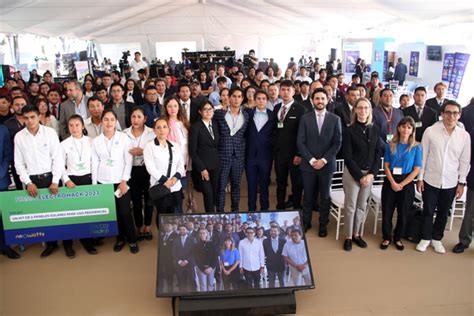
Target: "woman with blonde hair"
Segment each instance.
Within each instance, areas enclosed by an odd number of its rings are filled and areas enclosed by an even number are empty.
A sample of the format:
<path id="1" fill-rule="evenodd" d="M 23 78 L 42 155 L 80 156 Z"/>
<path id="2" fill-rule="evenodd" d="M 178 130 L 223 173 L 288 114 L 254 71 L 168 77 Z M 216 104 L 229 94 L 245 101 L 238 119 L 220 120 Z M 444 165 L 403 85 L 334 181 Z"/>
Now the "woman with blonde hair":
<path id="1" fill-rule="evenodd" d="M 402 233 L 405 227 L 407 214 L 414 201 L 415 193 L 414 180 L 418 174 L 422 165 L 422 150 L 421 145 L 416 142 L 415 137 L 416 128 L 414 120 L 410 117 L 404 117 L 397 125 L 396 133 L 390 143 L 386 145 L 384 161 L 384 169 L 386 176 L 382 189 L 382 224 L 383 240 L 380 246 L 383 250 L 387 249 L 392 240 L 392 220 L 395 208 L 397 209 L 397 221 L 395 229 L 393 233 L 393 241 L 397 249 L 401 251 L 405 248 L 401 241 Z"/>
<path id="2" fill-rule="evenodd" d="M 343 174 L 344 206 L 344 224 L 346 237 L 343 249 L 347 251 L 352 251 L 352 240 L 361 248 L 366 248 L 367 244 L 361 237 L 362 228 L 366 215 L 368 199 L 371 193 L 372 184 L 380 168 L 380 164 L 383 148 L 381 142 L 378 128 L 372 124 L 372 107 L 370 101 L 365 98 L 359 98 L 354 104 L 351 120 L 351 124 L 343 131 L 343 141 L 342 150 L 345 166 Z"/>

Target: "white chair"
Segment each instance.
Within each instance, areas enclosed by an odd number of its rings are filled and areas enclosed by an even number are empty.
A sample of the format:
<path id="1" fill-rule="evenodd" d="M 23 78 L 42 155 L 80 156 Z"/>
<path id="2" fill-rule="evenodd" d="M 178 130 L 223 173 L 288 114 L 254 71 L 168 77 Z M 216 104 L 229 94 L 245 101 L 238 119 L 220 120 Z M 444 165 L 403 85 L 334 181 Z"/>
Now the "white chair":
<path id="1" fill-rule="evenodd" d="M 336 221 L 336 241 L 339 237 L 340 226 L 344 224 L 342 220 L 344 216 L 343 214 L 344 200 L 344 195 L 342 181 L 342 176 L 344 168 L 344 160 L 338 159 L 336 162 L 336 171 L 334 172 L 331 184 L 331 190 L 330 195 L 331 199 L 330 214 Z"/>
<path id="2" fill-rule="evenodd" d="M 374 223 L 373 234 L 376 235 L 378 222 L 380 220 L 382 220 L 382 211 L 381 202 L 382 186 L 385 178 L 384 167 L 384 162 L 381 158 L 381 167 L 377 177 L 374 181 L 371 192 L 371 195 L 369 199 L 369 209 L 374 215 Z"/>
<path id="3" fill-rule="evenodd" d="M 451 210 L 449 227 L 449 231 L 451 231 L 453 227 L 454 219 L 454 218 L 458 218 L 463 219 L 465 214 L 466 194 L 466 189 L 465 189 L 463 194 L 458 200 L 454 199 L 452 207 Z"/>

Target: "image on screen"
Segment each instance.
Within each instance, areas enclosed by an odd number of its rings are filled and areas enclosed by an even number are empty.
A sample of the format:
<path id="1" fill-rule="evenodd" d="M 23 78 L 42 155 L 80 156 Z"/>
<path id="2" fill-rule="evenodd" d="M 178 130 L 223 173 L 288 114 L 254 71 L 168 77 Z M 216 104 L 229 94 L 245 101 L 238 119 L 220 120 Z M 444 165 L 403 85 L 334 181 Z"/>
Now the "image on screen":
<path id="1" fill-rule="evenodd" d="M 161 214 L 159 220 L 160 224 L 158 250 L 157 283 L 156 293 L 157 297 L 211 295 L 230 293 L 250 293 L 273 290 L 304 289 L 315 288 L 308 249 L 298 211 L 266 211 L 249 213 Z"/>

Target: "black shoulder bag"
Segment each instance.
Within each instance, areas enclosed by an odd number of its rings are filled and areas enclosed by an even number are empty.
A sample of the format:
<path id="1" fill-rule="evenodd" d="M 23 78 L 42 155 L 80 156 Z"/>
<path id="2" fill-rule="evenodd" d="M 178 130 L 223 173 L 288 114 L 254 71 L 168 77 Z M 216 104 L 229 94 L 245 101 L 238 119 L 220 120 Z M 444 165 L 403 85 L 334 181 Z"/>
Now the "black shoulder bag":
<path id="1" fill-rule="evenodd" d="M 149 188 L 149 196 L 151 200 L 156 201 L 161 199 L 171 194 L 171 193 L 170 189 L 165 186 L 165 185 L 161 183 L 157 183 L 157 184 Z M 171 174 L 172 160 L 173 158 L 171 146 L 172 146 L 171 143 L 167 141 L 167 143 L 169 151 L 169 161 L 167 173 L 166 177 L 169 179 Z"/>

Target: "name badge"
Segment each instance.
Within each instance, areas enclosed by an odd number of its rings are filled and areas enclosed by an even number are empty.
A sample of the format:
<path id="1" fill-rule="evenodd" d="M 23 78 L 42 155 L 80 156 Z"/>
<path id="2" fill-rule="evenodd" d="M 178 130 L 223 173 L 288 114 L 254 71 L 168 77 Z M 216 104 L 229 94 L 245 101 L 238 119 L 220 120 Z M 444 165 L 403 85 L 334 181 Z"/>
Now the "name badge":
<path id="1" fill-rule="evenodd" d="M 296 117 L 291 117 L 290 115 L 289 119 L 296 119 Z"/>
<path id="2" fill-rule="evenodd" d="M 415 122 L 415 128 L 421 128 L 422 126 L 422 122 L 421 121 L 419 122 Z"/>
<path id="3" fill-rule="evenodd" d="M 106 166 L 113 167 L 114 163 L 114 160 L 109 158 L 106 160 Z"/>
<path id="4" fill-rule="evenodd" d="M 224 262 L 224 266 L 226 267 L 230 265 L 229 264 L 228 262 Z"/>
<path id="5" fill-rule="evenodd" d="M 393 175 L 402 175 L 402 168 L 400 167 L 397 167 L 393 168 Z"/>
<path id="6" fill-rule="evenodd" d="M 86 163 L 78 163 L 77 162 L 76 167 L 78 171 L 82 171 L 86 169 L 85 164 Z"/>
<path id="7" fill-rule="evenodd" d="M 393 138 L 393 134 L 387 134 L 386 138 L 387 142 L 391 142 Z"/>
<path id="8" fill-rule="evenodd" d="M 277 128 L 283 128 L 284 127 L 284 123 L 282 122 L 278 122 L 277 124 Z"/>

